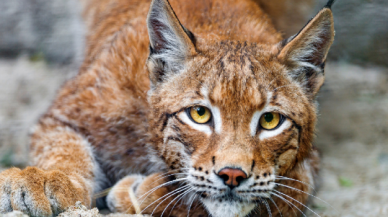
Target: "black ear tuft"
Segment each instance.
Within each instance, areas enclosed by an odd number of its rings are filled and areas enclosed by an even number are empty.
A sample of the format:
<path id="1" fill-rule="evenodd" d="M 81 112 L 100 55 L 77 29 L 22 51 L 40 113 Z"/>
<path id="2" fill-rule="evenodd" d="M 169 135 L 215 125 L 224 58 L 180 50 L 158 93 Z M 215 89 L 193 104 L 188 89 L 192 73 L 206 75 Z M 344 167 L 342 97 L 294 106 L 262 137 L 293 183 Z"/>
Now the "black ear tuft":
<path id="1" fill-rule="evenodd" d="M 332 5 L 334 4 L 336 0 L 329 0 L 325 6 L 325 8 L 327 8 L 331 9 Z"/>

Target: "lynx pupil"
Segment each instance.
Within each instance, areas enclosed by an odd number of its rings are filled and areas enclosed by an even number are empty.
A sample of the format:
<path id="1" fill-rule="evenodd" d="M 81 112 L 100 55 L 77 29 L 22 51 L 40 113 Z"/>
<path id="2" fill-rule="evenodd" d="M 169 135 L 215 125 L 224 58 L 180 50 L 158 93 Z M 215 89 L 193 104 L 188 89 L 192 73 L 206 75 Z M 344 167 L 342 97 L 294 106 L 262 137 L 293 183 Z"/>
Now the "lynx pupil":
<path id="1" fill-rule="evenodd" d="M 268 113 L 264 115 L 264 117 L 265 121 L 269 123 L 273 121 L 274 117 L 272 113 Z"/>
<path id="2" fill-rule="evenodd" d="M 206 113 L 206 109 L 203 107 L 197 107 L 196 110 L 199 116 L 202 116 Z"/>

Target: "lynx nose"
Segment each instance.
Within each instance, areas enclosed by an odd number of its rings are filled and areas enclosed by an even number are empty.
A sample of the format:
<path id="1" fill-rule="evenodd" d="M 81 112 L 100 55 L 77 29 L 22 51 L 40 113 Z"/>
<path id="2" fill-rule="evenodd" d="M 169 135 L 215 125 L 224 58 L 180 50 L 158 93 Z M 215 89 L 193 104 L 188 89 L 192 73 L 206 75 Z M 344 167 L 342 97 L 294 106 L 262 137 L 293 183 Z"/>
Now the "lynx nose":
<path id="1" fill-rule="evenodd" d="M 225 185 L 229 186 L 232 190 L 235 187 L 239 186 L 239 185 L 243 180 L 247 179 L 247 176 L 245 172 L 240 169 L 232 168 L 225 168 L 220 171 L 219 171 L 217 175 L 224 180 Z"/>

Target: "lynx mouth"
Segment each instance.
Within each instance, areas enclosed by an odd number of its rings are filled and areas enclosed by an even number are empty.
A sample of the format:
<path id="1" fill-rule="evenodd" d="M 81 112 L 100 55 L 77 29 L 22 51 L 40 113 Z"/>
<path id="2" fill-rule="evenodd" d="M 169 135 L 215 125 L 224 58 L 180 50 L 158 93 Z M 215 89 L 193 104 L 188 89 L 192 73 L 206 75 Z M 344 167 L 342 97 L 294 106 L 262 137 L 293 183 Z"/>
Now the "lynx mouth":
<path id="1" fill-rule="evenodd" d="M 265 198 L 254 198 L 244 197 L 232 192 L 227 193 L 218 195 L 214 195 L 206 197 L 201 198 L 202 203 L 211 215 L 215 217 L 244 217 L 249 215 L 257 206 L 260 206 L 266 202 L 264 202 Z"/>
<path id="2" fill-rule="evenodd" d="M 217 194 L 210 194 L 204 191 L 200 191 L 194 192 L 198 195 L 203 199 L 208 199 L 221 202 L 224 201 L 232 202 L 249 203 L 260 203 L 263 201 L 262 200 L 270 198 L 270 194 L 271 190 L 253 190 L 237 191 L 226 189 L 225 193 Z"/>

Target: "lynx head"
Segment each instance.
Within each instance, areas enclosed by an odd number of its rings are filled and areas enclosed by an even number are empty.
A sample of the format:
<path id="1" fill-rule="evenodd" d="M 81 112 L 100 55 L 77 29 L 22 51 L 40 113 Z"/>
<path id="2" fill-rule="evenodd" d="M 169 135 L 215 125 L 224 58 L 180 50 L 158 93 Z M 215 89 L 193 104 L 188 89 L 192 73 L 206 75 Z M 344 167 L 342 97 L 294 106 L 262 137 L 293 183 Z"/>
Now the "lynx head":
<path id="1" fill-rule="evenodd" d="M 167 0 L 153 0 L 147 20 L 150 40 L 150 53 L 147 64 L 150 75 L 151 85 L 149 100 L 152 110 L 151 129 L 156 150 L 170 168 L 197 194 L 212 216 L 244 216 L 253 210 L 257 202 L 269 197 L 275 186 L 273 182 L 276 175 L 285 175 L 305 159 L 311 153 L 316 115 L 315 97 L 324 81 L 324 66 L 327 54 L 334 38 L 333 18 L 330 8 L 326 7 L 322 10 L 296 35 L 275 45 L 259 44 L 240 41 L 222 41 L 201 39 L 182 26 Z"/>

